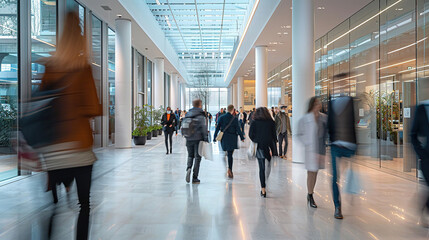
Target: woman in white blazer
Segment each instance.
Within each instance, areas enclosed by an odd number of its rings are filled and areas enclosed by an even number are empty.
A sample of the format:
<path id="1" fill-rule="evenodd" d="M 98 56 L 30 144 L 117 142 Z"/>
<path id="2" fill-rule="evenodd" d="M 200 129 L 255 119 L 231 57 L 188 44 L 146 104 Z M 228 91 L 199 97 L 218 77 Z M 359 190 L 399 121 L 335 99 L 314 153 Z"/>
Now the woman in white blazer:
<path id="1" fill-rule="evenodd" d="M 305 148 L 305 166 L 307 170 L 307 187 L 308 191 L 307 200 L 308 204 L 314 208 L 318 208 L 313 197 L 313 193 L 316 182 L 318 170 L 324 168 L 324 162 L 326 150 L 325 145 L 325 141 L 327 134 L 327 116 L 320 112 L 322 106 L 320 100 L 316 97 L 312 97 L 310 100 L 307 114 L 300 119 L 298 129 L 298 136 Z"/>

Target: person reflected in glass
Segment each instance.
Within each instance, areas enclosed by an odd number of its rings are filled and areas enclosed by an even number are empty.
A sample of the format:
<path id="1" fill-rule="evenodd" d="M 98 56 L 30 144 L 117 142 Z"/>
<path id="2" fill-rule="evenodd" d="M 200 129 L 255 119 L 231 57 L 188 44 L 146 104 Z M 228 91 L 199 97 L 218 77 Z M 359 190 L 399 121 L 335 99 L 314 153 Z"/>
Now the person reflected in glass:
<path id="1" fill-rule="evenodd" d="M 229 105 L 227 109 L 229 111 L 220 117 L 215 131 L 214 138 L 214 142 L 216 142 L 216 139 L 220 131 L 224 134 L 221 140 L 221 144 L 223 151 L 227 151 L 228 167 L 227 172 L 227 176 L 232 179 L 233 177 L 232 166 L 233 168 L 233 153 L 235 149 L 238 149 L 238 144 L 237 137 L 240 136 L 242 142 L 244 142 L 244 135 L 239 125 L 238 118 L 234 116 L 235 110 L 233 105 Z"/>
<path id="2" fill-rule="evenodd" d="M 80 209 L 77 225 L 76 239 L 88 239 L 90 208 L 90 191 L 93 165 L 97 158 L 92 150 L 93 144 L 93 132 L 89 121 L 94 117 L 102 115 L 102 108 L 98 98 L 89 58 L 87 39 L 81 35 L 81 29 L 78 15 L 73 12 L 68 12 L 65 19 L 65 26 L 67 30 L 62 33 L 55 52 L 46 62 L 46 68 L 40 87 L 40 91 L 60 92 L 57 99 L 62 108 L 56 113 L 57 122 L 51 124 L 52 128 L 59 129 L 55 142 L 45 147 L 38 149 L 43 156 L 45 166 L 49 174 L 52 184 L 72 179 L 76 181 L 77 191 Z M 59 109 L 54 107 L 51 109 Z"/>
<path id="3" fill-rule="evenodd" d="M 322 105 L 318 97 L 312 97 L 309 102 L 307 113 L 300 119 L 298 127 L 298 136 L 305 148 L 305 166 L 307 170 L 307 201 L 310 206 L 317 209 L 317 205 L 314 200 L 313 196 L 314 188 L 316 183 L 318 170 L 324 168 L 325 162 L 326 145 L 325 145 L 327 134 L 327 116 L 320 112 L 322 108 Z"/>
<path id="4" fill-rule="evenodd" d="M 176 115 L 172 112 L 170 107 L 167 107 L 167 110 L 163 115 L 161 119 L 161 124 L 163 127 L 165 138 L 166 154 L 168 155 L 169 153 L 172 154 L 172 138 L 175 131 L 177 136 L 177 130 L 176 126 L 177 124 L 177 120 Z"/>
<path id="5" fill-rule="evenodd" d="M 259 171 L 259 175 L 261 187 L 261 196 L 266 198 L 266 181 L 269 176 L 271 168 L 271 149 L 274 144 L 277 140 L 275 122 L 274 122 L 268 109 L 264 107 L 259 107 L 261 108 L 257 108 L 254 114 L 252 122 L 249 129 L 249 138 L 255 143 L 257 143 L 256 158 L 258 159 Z M 266 161 L 267 160 L 268 165 L 266 168 Z"/>

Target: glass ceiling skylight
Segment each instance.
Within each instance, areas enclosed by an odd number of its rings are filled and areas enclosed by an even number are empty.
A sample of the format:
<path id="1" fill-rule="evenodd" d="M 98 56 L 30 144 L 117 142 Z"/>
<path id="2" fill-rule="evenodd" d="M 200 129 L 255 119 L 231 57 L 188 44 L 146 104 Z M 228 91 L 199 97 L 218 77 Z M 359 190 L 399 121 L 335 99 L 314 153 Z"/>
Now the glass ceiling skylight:
<path id="1" fill-rule="evenodd" d="M 186 68 L 188 75 L 191 79 L 187 79 L 191 84 L 197 82 L 202 78 L 208 79 L 209 85 L 216 85 L 223 84 L 224 76 L 229 66 L 236 43 L 239 41 L 240 33 L 254 4 L 254 0 L 146 0 L 147 4 Z"/>

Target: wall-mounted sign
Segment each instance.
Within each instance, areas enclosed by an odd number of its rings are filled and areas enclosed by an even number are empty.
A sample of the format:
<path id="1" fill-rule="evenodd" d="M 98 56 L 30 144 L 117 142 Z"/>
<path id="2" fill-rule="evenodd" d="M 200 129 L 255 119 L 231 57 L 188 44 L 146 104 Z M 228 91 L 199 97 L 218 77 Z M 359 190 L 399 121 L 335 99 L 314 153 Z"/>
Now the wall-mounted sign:
<path id="1" fill-rule="evenodd" d="M 404 108 L 403 114 L 404 116 L 404 118 L 410 118 L 411 112 L 410 108 Z"/>
<path id="2" fill-rule="evenodd" d="M 362 109 L 359 109 L 359 115 L 360 117 L 364 117 L 364 109 L 360 108 Z"/>

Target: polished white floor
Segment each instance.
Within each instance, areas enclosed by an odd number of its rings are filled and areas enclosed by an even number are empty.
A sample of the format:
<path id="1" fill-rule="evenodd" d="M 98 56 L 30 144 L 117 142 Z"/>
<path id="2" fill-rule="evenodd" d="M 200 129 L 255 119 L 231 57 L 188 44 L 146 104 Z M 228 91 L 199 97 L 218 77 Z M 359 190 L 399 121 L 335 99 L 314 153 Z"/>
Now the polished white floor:
<path id="1" fill-rule="evenodd" d="M 162 136 L 151 141 L 145 146 L 128 149 L 105 149 L 98 152 L 99 160 L 95 165 L 91 198 L 92 203 L 90 239 L 181 239 L 185 240 L 222 239 L 241 240 L 254 239 L 429 239 L 428 230 L 418 225 L 419 218 L 420 196 L 425 189 L 424 185 L 359 165 L 352 165 L 362 178 L 362 193 L 358 195 L 342 194 L 344 220 L 334 220 L 329 170 L 320 171 L 316 188 L 315 199 L 319 206 L 318 210 L 309 208 L 306 202 L 306 172 L 302 164 L 293 164 L 290 160 L 274 159 L 270 178 L 268 182 L 268 198 L 264 199 L 259 196 L 260 189 L 256 161 L 247 159 L 245 146 L 234 153 L 234 180 L 228 180 L 225 175 L 226 169 L 225 159 L 215 144 L 215 161 L 202 160 L 200 176 L 201 184 L 195 185 L 185 183 L 186 155 L 185 140 L 179 136 L 174 138 L 173 155 L 166 155 Z M 63 191 L 59 204 L 54 211 L 50 193 L 44 193 L 45 175 L 40 174 L 16 181 L 7 182 L 0 186 L 0 239 L 42 239 L 46 238 L 50 221 L 53 227 L 54 239 L 73 239 L 78 208 L 76 194 L 74 190 L 68 198 Z M 344 161 L 342 172 L 346 171 L 349 162 Z"/>

